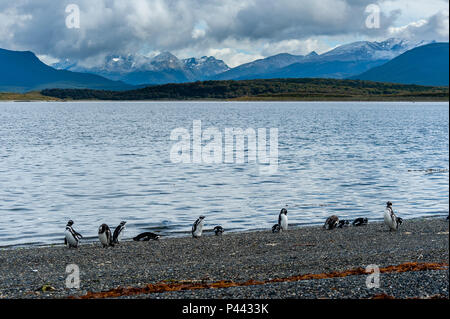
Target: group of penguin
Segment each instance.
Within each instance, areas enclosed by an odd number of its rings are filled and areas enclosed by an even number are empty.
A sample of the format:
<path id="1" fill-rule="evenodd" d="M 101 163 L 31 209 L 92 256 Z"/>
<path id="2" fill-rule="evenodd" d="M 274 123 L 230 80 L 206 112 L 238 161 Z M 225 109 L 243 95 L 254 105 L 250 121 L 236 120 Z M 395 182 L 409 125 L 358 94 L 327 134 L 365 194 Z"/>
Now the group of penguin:
<path id="1" fill-rule="evenodd" d="M 115 229 L 113 233 L 107 224 L 100 225 L 98 232 L 98 238 L 103 247 L 114 246 L 119 243 L 124 232 L 126 221 L 122 221 Z M 81 234 L 74 230 L 73 226 L 74 222 L 69 219 L 64 234 L 65 236 L 64 241 L 65 245 L 70 248 L 77 248 L 80 241 L 83 237 Z M 192 236 L 195 238 L 201 238 L 205 216 L 200 216 L 194 223 L 192 227 Z M 135 241 L 141 241 L 158 240 L 161 236 L 151 232 L 143 232 L 132 239 Z M 215 226 L 214 231 L 216 236 L 220 236 L 224 231 L 223 226 Z"/>
<path id="2" fill-rule="evenodd" d="M 124 231 L 126 222 L 122 221 L 115 229 L 113 234 L 107 224 L 102 224 L 98 230 L 98 237 L 103 247 L 113 246 L 118 244 Z M 389 227 L 390 231 L 395 230 L 402 224 L 403 218 L 397 217 L 392 207 L 392 202 L 388 201 L 384 213 L 384 222 Z M 70 219 L 66 226 L 65 235 L 65 244 L 69 247 L 78 247 L 79 242 L 82 237 L 82 235 L 75 231 L 72 226 L 75 223 Z M 272 233 L 279 233 L 288 229 L 287 208 L 282 208 L 279 214 L 278 223 L 272 226 Z M 346 220 L 339 220 L 338 216 L 334 215 L 327 218 L 323 227 L 328 230 L 336 228 L 342 228 L 350 225 L 350 221 Z M 193 223 L 191 231 L 193 238 L 199 238 L 202 234 L 205 216 L 201 216 Z M 134 241 L 141 241 L 158 240 L 160 236 L 151 232 L 144 232 L 133 238 Z M 352 223 L 353 226 L 362 226 L 368 224 L 368 218 L 357 218 Z M 224 231 L 223 226 L 215 226 L 214 231 L 216 236 L 220 236 Z"/>
<path id="3" fill-rule="evenodd" d="M 390 231 L 394 231 L 397 230 L 404 220 L 396 215 L 392 207 L 392 202 L 388 201 L 384 212 L 384 223 L 388 226 Z M 341 228 L 351 225 L 348 220 L 341 220 L 335 215 L 328 217 L 323 227 L 326 229 Z M 368 218 L 356 218 L 352 223 L 353 226 L 362 226 L 368 223 Z"/>
<path id="4" fill-rule="evenodd" d="M 392 207 L 392 202 L 388 201 L 384 212 L 384 220 L 385 224 L 389 227 L 390 231 L 398 229 L 399 225 L 401 225 L 404 219 L 397 217 Z M 350 220 L 339 220 L 338 216 L 333 215 L 327 218 L 323 226 L 324 229 L 329 230 L 336 228 L 343 228 L 350 225 Z M 287 210 L 284 207 L 280 212 L 277 224 L 273 225 L 272 230 L 273 233 L 278 233 L 287 230 L 288 226 Z M 363 226 L 368 224 L 368 218 L 356 218 L 351 224 L 354 226 Z"/>
<path id="5" fill-rule="evenodd" d="M 99 226 L 98 233 L 98 237 L 103 247 L 113 246 L 119 243 L 124 231 L 126 222 L 122 221 L 115 229 L 113 234 L 107 224 L 103 224 Z M 72 227 L 74 223 L 72 220 L 69 220 L 66 226 L 65 233 L 64 232 L 65 237 L 64 241 L 66 246 L 71 247 L 78 247 L 79 241 L 84 237 L 80 233 L 76 232 Z"/>
<path id="6" fill-rule="evenodd" d="M 195 221 L 192 227 L 192 231 L 191 231 L 193 238 L 197 238 L 201 237 L 203 229 L 203 227 L 205 216 L 202 215 Z M 219 225 L 214 227 L 214 231 L 216 236 L 221 236 L 224 231 L 223 227 Z"/>

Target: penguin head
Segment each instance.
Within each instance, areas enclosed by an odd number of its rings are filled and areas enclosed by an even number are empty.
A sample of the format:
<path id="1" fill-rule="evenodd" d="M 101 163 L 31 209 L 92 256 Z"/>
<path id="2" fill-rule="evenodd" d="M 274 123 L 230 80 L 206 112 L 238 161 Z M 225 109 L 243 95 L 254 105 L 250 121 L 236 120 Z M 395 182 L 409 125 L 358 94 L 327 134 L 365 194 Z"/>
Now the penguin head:
<path id="1" fill-rule="evenodd" d="M 75 223 L 71 220 L 69 220 L 67 224 L 67 226 L 71 226 Z"/>
<path id="2" fill-rule="evenodd" d="M 392 206 L 392 202 L 388 201 L 386 204 L 387 207 L 391 207 Z"/>
<path id="3" fill-rule="evenodd" d="M 98 232 L 101 233 L 103 233 L 109 229 L 108 225 L 104 224 L 102 224 L 99 228 Z"/>
<path id="4" fill-rule="evenodd" d="M 120 224 L 120 226 L 125 226 L 126 222 L 127 221 L 121 221 Z"/>
<path id="5" fill-rule="evenodd" d="M 363 218 L 363 223 L 366 224 L 368 223 L 368 218 Z"/>
<path id="6" fill-rule="evenodd" d="M 218 235 L 222 233 L 223 233 L 224 230 L 223 229 L 221 226 L 215 226 L 214 229 L 215 234 Z"/>
<path id="7" fill-rule="evenodd" d="M 275 224 L 274 226 L 273 224 L 272 231 L 273 233 L 280 232 L 281 229 L 279 224 Z"/>
<path id="8" fill-rule="evenodd" d="M 287 210 L 284 208 L 282 208 L 280 212 L 280 214 L 288 215 L 287 214 Z"/>
<path id="9" fill-rule="evenodd" d="M 201 215 L 203 216 L 199 216 L 200 221 L 201 220 L 205 219 L 205 216 Z"/>

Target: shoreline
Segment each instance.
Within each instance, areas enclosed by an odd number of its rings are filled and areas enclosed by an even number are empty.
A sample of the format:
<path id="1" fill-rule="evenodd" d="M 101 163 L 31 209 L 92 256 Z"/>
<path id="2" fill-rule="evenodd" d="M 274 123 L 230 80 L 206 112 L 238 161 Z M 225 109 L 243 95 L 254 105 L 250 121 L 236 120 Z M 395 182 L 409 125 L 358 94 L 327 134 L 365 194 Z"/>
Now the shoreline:
<path id="1" fill-rule="evenodd" d="M 228 233 L 220 237 L 208 234 L 199 239 L 187 237 L 166 237 L 158 241 L 142 242 L 126 241 L 115 247 L 102 249 L 99 242 L 82 244 L 78 249 L 68 249 L 62 246 L 32 247 L 0 250 L 0 298 L 48 298 L 89 297 L 88 293 L 92 291 L 91 297 L 148 298 L 312 298 L 369 298 L 382 294 L 398 298 L 425 298 L 433 296 L 448 298 L 449 225 L 447 219 L 434 217 L 405 220 L 398 232 L 389 232 L 382 222 L 373 222 L 361 227 L 350 227 L 328 231 L 319 226 L 310 226 L 291 228 L 282 234 L 273 234 L 270 230 Z M 412 263 L 426 268 L 418 271 L 408 269 L 381 274 L 381 288 L 369 289 L 365 286 L 366 275 L 351 272 L 373 264 L 383 267 L 393 266 L 401 269 Z M 67 264 L 79 265 L 81 285 L 79 289 L 69 289 L 65 286 Z M 204 289 L 184 287 L 178 291 L 166 291 L 159 286 L 170 284 L 201 283 L 206 285 Z M 144 288 L 150 284 L 159 289 L 156 293 Z M 118 295 L 107 295 L 117 287 L 122 287 Z M 124 287 L 134 287 L 136 294 L 130 294 Z M 309 274 L 323 274 L 320 278 L 304 276 Z M 437 263 L 442 268 L 431 268 Z M 337 276 L 336 272 L 346 276 Z"/>
<path id="2" fill-rule="evenodd" d="M 25 243 L 21 244 L 0 246 L 0 252 L 6 250 L 13 250 L 28 249 L 41 248 L 64 247 L 63 238 L 63 234 L 61 234 L 61 242 L 55 243 Z M 170 239 L 191 238 L 191 231 L 186 231 L 184 232 L 179 232 L 164 234 L 159 233 L 161 232 L 154 232 L 158 235 L 165 239 Z M 324 224 L 322 223 L 305 223 L 301 224 L 291 223 L 289 225 L 290 229 L 300 230 L 300 229 L 316 227 L 320 227 Z M 430 219 L 445 219 L 448 213 L 443 214 L 437 214 L 418 217 L 414 217 L 409 219 L 404 219 L 404 221 L 427 220 Z M 227 234 L 240 234 L 260 232 L 265 232 L 269 230 L 269 228 L 258 228 L 242 230 L 227 230 Z M 87 237 L 82 240 L 79 246 L 90 245 L 94 244 L 98 242 L 98 238 L 96 236 L 92 237 Z M 203 228 L 203 236 L 212 236 L 214 232 L 213 228 Z M 139 233 L 135 233 L 134 236 L 122 238 L 122 242 L 133 242 L 132 238 Z M 371 219 L 371 223 L 383 223 L 383 217 L 375 219 Z"/>
<path id="3" fill-rule="evenodd" d="M 261 98 L 247 98 L 225 99 L 197 99 L 189 100 L 191 99 L 173 100 L 169 99 L 167 100 L 163 99 L 145 100 L 105 100 L 97 99 L 79 100 L 47 99 L 34 99 L 16 100 L 0 99 L 0 102 L 32 103 L 33 102 L 118 102 L 169 102 L 219 102 L 408 102 L 412 103 L 419 102 L 440 102 L 444 103 L 450 101 L 449 97 L 444 98 L 412 99 L 390 98 L 392 99 L 373 99 L 369 98 L 365 99 L 335 99 L 337 100 L 329 99 L 283 99 Z"/>

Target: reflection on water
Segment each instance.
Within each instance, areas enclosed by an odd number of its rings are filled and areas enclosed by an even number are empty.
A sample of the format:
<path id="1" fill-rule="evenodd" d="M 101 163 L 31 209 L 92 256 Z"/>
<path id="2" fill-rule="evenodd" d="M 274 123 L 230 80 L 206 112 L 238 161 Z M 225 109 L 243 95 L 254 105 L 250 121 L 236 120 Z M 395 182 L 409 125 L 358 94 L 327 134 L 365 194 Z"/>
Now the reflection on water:
<path id="1" fill-rule="evenodd" d="M 270 228 L 276 222 L 280 207 L 288 206 L 290 224 L 297 225 L 322 223 L 332 213 L 346 219 L 365 216 L 372 220 L 381 220 L 385 202 L 390 199 L 401 216 L 407 218 L 448 214 L 448 170 L 449 166 L 448 103 L 369 103 L 365 102 L 319 103 L 304 103 L 156 102 L 16 103 L 0 103 L 0 246 L 27 244 L 62 243 L 62 233 L 68 219 L 73 219 L 77 230 L 87 237 L 96 238 L 97 227 L 104 221 L 114 228 L 122 219 L 128 221 L 125 239 L 144 231 L 157 231 L 166 235 L 185 235 L 198 215 L 206 215 L 206 230 L 220 224 L 228 231 Z M 270 176 L 260 174 L 256 164 L 173 164 L 170 160 L 170 150 L 174 142 L 169 139 L 172 130 L 181 126 L 191 131 L 193 120 L 201 120 L 203 129 L 213 125 L 223 132 L 225 127 L 244 128 L 279 128 L 279 172 Z"/>

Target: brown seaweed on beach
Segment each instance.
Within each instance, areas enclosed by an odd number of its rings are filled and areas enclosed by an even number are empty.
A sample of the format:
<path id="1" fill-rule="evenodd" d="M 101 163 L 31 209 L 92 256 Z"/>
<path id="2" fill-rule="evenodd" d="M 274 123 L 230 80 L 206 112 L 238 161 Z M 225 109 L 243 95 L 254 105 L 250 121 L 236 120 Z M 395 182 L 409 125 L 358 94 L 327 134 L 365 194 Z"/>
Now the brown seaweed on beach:
<path id="1" fill-rule="evenodd" d="M 364 268 L 359 267 L 351 270 L 317 274 L 307 274 L 282 278 L 278 278 L 261 281 L 250 280 L 243 282 L 236 282 L 227 280 L 223 280 L 211 283 L 190 281 L 166 282 L 161 282 L 153 284 L 148 284 L 143 287 L 120 287 L 102 292 L 91 292 L 79 297 L 68 297 L 71 298 L 91 299 L 106 298 L 113 298 L 123 296 L 128 296 L 144 294 L 159 293 L 174 291 L 189 290 L 208 289 L 260 285 L 271 283 L 284 282 L 292 282 L 304 280 L 321 279 L 344 277 L 354 275 L 363 275 L 368 274 Z M 438 270 L 445 269 L 449 265 L 446 263 L 426 263 L 408 262 L 399 265 L 389 266 L 380 268 L 380 273 L 397 273 L 413 271 Z M 387 296 L 376 295 L 377 299 Z"/>

